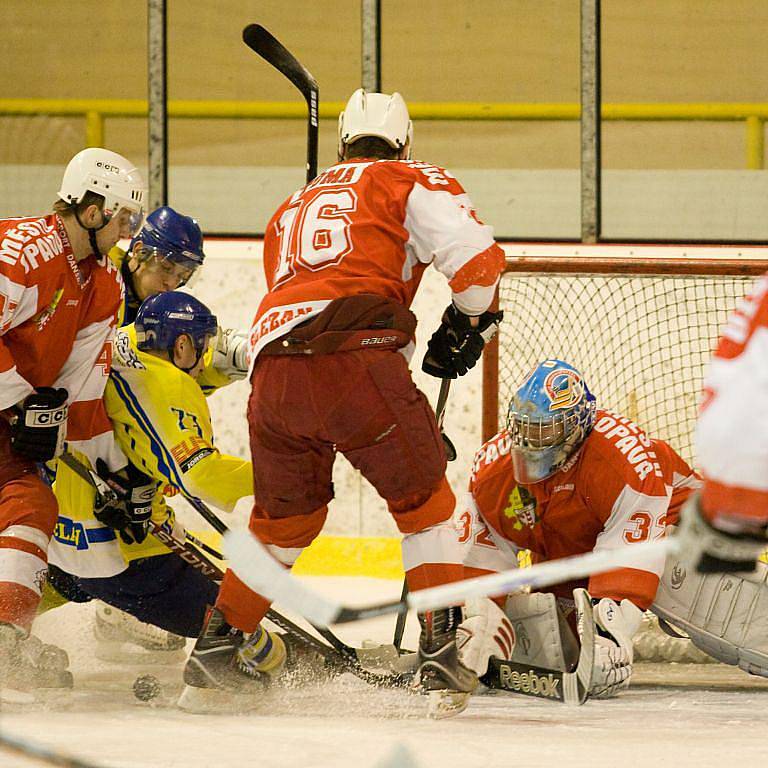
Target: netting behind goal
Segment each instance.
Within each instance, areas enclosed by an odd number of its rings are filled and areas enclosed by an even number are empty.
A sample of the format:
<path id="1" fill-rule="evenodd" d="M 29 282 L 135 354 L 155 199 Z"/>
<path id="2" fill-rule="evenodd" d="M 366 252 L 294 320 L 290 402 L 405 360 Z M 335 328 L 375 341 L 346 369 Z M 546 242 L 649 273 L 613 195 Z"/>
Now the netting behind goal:
<path id="1" fill-rule="evenodd" d="M 498 341 L 498 357 L 491 348 L 484 374 L 484 433 L 486 438 L 504 424 L 509 396 L 536 364 L 549 357 L 565 360 L 581 370 L 599 406 L 632 418 L 651 436 L 667 440 L 687 461 L 694 462 L 692 436 L 704 371 L 726 319 L 738 300 L 748 291 L 755 277 L 768 270 L 767 261 L 563 257 L 541 258 L 511 258 L 499 287 L 499 306 L 505 313 Z"/>

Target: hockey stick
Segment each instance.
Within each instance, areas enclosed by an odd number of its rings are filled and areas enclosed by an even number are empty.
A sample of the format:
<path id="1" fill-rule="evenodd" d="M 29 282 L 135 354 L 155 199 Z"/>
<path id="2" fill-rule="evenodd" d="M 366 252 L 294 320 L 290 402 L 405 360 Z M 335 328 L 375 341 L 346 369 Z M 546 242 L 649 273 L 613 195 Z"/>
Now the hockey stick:
<path id="1" fill-rule="evenodd" d="M 308 106 L 306 180 L 307 184 L 317 176 L 318 140 L 319 124 L 318 120 L 319 88 L 315 79 L 311 74 L 272 34 L 259 24 L 250 24 L 242 31 L 242 38 L 245 44 L 283 74 L 300 91 Z"/>
<path id="2" fill-rule="evenodd" d="M 419 611 L 442 608 L 463 603 L 467 598 L 504 595 L 525 586 L 538 588 L 622 567 L 639 567 L 649 560 L 676 552 L 678 546 L 674 538 L 642 543 L 619 549 L 603 550 L 537 564 L 528 568 L 514 569 L 410 593 L 406 599 L 375 604 L 361 608 L 350 607 L 327 599 L 308 587 L 283 568 L 253 535 L 246 531 L 230 531 L 224 538 L 224 551 L 232 569 L 249 588 L 294 610 L 315 625 L 320 626 L 358 621 L 383 615 L 405 612 L 411 607 Z"/>
<path id="3" fill-rule="evenodd" d="M 327 646 L 305 630 L 271 608 L 265 617 L 280 628 L 295 635 L 321 655 L 335 670 L 351 672 L 370 684 L 377 685 L 402 686 L 410 682 L 410 677 L 403 674 L 379 675 L 363 668 L 361 662 L 367 649 L 355 649 L 345 644 L 326 628 L 315 628 L 331 645 Z M 191 566 L 216 583 L 222 583 L 224 572 L 200 552 L 195 545 L 203 543 L 187 533 L 188 542 L 183 542 L 176 538 L 168 528 L 152 522 L 152 534 L 174 553 Z M 115 493 L 98 474 L 66 451 L 59 457 L 61 461 L 106 498 L 114 497 Z M 215 528 L 221 532 L 227 532 L 228 528 L 201 500 L 183 495 L 186 500 Z M 222 561 L 224 557 L 214 549 L 205 545 L 206 550 Z"/>
<path id="4" fill-rule="evenodd" d="M 58 752 L 36 743 L 5 734 L 0 734 L 0 748 L 20 755 L 25 758 L 61 768 L 103 768 L 103 766 Z"/>

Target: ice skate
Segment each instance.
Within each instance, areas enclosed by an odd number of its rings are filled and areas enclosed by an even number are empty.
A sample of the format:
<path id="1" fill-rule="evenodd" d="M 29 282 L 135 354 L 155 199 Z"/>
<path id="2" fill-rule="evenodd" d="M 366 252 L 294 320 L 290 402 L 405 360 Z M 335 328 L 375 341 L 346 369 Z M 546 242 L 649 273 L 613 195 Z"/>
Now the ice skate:
<path id="1" fill-rule="evenodd" d="M 211 608 L 207 615 L 205 624 L 184 670 L 185 687 L 179 699 L 179 707 L 187 711 L 199 713 L 248 711 L 259 706 L 264 692 L 273 678 L 282 672 L 286 658 L 286 649 L 281 637 L 260 627 L 247 638 L 238 630 L 230 626 L 225 620 L 222 613 L 215 608 Z"/>
<path id="2" fill-rule="evenodd" d="M 33 635 L 25 636 L 21 629 L 6 623 L 0 623 L 0 699 L 4 704 L 21 705 L 32 704 L 44 695 L 45 691 L 57 689 L 72 689 L 74 679 L 68 669 L 69 659 L 66 652 L 56 646 L 44 643 Z"/>
<path id="3" fill-rule="evenodd" d="M 98 659 L 110 662 L 144 664 L 157 664 L 176 663 L 184 659 L 185 638 L 155 626 L 142 622 L 133 616 L 109 605 L 100 602 L 96 610 L 93 631 L 97 642 L 95 654 Z"/>
<path id="4" fill-rule="evenodd" d="M 429 697 L 428 716 L 435 719 L 446 718 L 458 714 L 466 708 L 471 694 L 478 685 L 478 677 L 459 661 L 456 639 L 456 631 L 461 622 L 462 612 L 458 606 L 419 614 L 421 629 L 418 654 L 419 666 L 417 676 L 419 689 Z"/>

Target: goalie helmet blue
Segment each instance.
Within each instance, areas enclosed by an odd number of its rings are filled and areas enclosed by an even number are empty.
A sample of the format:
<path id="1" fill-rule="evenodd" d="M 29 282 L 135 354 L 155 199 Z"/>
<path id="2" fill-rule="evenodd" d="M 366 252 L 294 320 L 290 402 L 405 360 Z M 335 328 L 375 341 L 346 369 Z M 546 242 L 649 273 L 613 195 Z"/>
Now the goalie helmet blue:
<path id="1" fill-rule="evenodd" d="M 159 262 L 169 262 L 188 272 L 181 285 L 187 282 L 191 276 L 203 263 L 205 256 L 203 249 L 203 234 L 196 220 L 190 217 L 180 214 L 168 206 L 162 206 L 148 215 L 141 230 L 131 241 L 130 250 L 140 261 L 146 261 L 154 257 Z"/>
<path id="2" fill-rule="evenodd" d="M 136 332 L 137 346 L 142 351 L 160 350 L 171 351 L 179 335 L 189 335 L 199 356 L 203 354 L 209 342 L 217 333 L 217 318 L 203 303 L 191 295 L 178 291 L 169 291 L 151 296 L 143 302 L 139 309 L 134 323 Z"/>
<path id="3" fill-rule="evenodd" d="M 580 372 L 563 360 L 549 359 L 539 364 L 515 393 L 509 404 L 507 428 L 511 438 L 511 457 L 515 479 L 522 484 L 530 484 L 542 481 L 562 468 L 579 447 L 594 426 L 596 409 L 596 402 L 586 385 Z"/>

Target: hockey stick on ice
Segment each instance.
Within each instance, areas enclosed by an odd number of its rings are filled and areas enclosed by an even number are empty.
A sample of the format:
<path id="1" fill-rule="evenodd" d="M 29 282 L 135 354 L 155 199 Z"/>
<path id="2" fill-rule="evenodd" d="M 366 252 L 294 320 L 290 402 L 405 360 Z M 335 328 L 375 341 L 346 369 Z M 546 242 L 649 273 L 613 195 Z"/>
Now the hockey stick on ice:
<path id="1" fill-rule="evenodd" d="M 318 120 L 319 98 L 319 87 L 314 77 L 272 34 L 259 24 L 248 24 L 241 33 L 245 44 L 288 78 L 304 97 L 308 107 L 306 180 L 307 184 L 314 179 L 317 174 L 318 140 L 319 124 Z"/>
<path id="2" fill-rule="evenodd" d="M 378 616 L 404 612 L 411 608 L 420 611 L 443 608 L 462 603 L 468 598 L 503 595 L 525 586 L 538 588 L 607 571 L 619 567 L 634 567 L 678 550 L 674 538 L 642 543 L 616 550 L 604 550 L 542 563 L 527 568 L 511 570 L 422 590 L 409 594 L 406 599 L 375 604 L 360 608 L 343 605 L 325 598 L 294 577 L 277 562 L 253 535 L 246 531 L 230 531 L 224 538 L 224 552 L 232 569 L 249 588 L 296 611 L 316 626 L 353 622 Z"/>
<path id="3" fill-rule="evenodd" d="M 361 665 L 366 649 L 355 649 L 345 644 L 326 628 L 316 628 L 331 645 L 326 645 L 299 626 L 270 608 L 266 616 L 272 623 L 287 632 L 293 633 L 325 659 L 334 668 L 340 671 L 349 671 L 372 685 L 405 685 L 410 678 L 402 674 L 382 675 L 365 670 Z M 198 550 L 197 546 L 203 545 L 212 555 L 223 561 L 222 555 L 190 534 L 186 534 L 187 541 L 183 542 L 176 538 L 167 527 L 152 522 L 152 533 L 157 539 L 188 564 L 216 583 L 220 583 L 224 575 L 221 569 Z M 116 494 L 98 474 L 66 451 L 59 459 L 106 498 Z M 201 500 L 184 495 L 185 499 L 220 533 L 228 532 L 228 528 Z"/>

